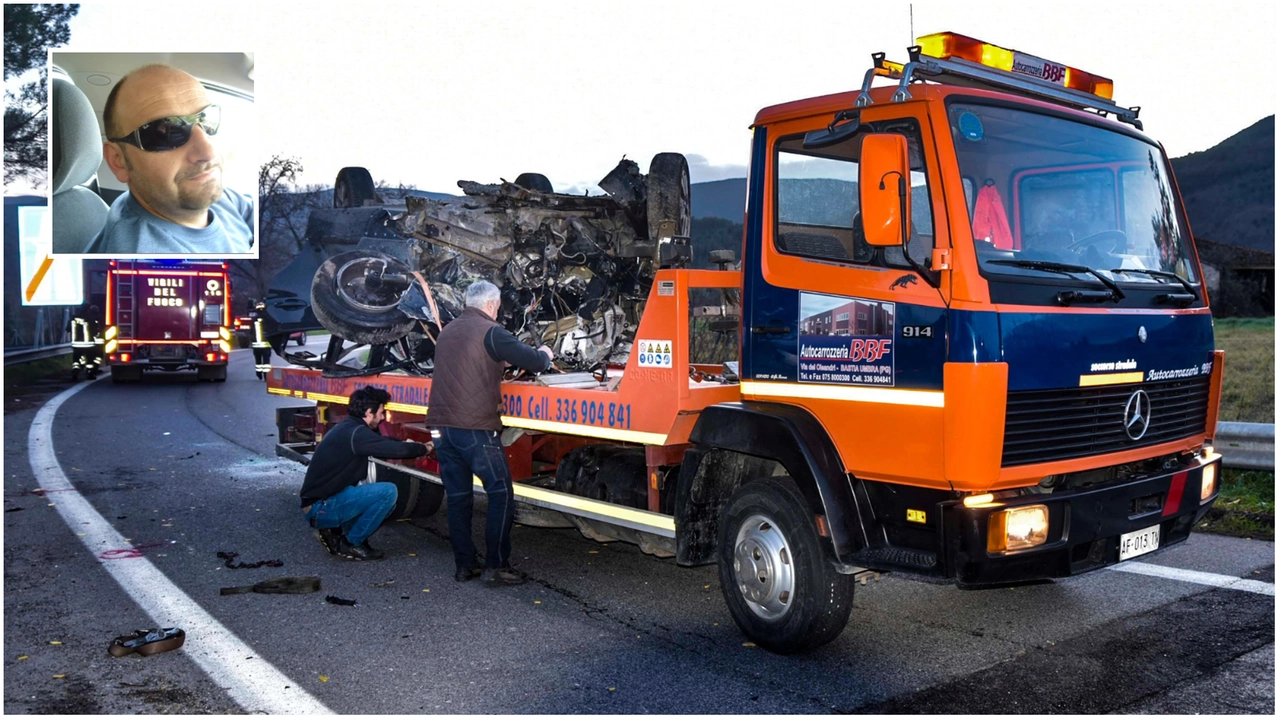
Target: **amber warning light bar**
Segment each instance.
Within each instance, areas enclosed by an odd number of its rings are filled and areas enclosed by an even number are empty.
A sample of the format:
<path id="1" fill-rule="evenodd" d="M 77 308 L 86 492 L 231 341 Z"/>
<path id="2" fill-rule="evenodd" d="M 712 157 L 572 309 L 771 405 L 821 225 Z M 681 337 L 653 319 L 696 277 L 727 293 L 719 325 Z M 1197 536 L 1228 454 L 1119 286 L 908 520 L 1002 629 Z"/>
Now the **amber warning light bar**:
<path id="1" fill-rule="evenodd" d="M 1109 100 L 1113 99 L 1114 87 L 1112 80 L 1061 64 L 1024 53 L 994 45 L 966 36 L 950 32 L 926 35 L 917 39 L 921 54 L 944 60 L 956 59 L 968 61 L 994 69 L 1029 77 L 1045 82 L 1094 95 Z"/>

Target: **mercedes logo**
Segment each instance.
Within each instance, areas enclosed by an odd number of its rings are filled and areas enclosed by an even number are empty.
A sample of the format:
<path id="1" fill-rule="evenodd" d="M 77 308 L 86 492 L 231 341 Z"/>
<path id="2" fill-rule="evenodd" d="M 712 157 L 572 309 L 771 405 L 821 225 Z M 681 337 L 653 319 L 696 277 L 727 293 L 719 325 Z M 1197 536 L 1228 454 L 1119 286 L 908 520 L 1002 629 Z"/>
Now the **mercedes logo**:
<path id="1" fill-rule="evenodd" d="M 1144 325 L 1139 327 L 1138 333 L 1138 337 L 1141 343 L 1145 343 L 1147 340 L 1147 332 Z"/>
<path id="2" fill-rule="evenodd" d="M 1137 390 L 1131 395 L 1126 404 L 1124 412 L 1124 428 L 1127 435 L 1131 440 L 1140 440 L 1145 434 L 1149 426 L 1151 407 L 1150 398 L 1144 390 Z"/>

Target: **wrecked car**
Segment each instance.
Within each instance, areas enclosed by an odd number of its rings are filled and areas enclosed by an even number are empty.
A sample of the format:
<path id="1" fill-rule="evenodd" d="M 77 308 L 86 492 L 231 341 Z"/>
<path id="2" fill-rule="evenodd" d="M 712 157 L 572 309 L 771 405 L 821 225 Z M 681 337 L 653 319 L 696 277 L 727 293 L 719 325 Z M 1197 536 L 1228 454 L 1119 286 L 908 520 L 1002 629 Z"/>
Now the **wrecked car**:
<path id="1" fill-rule="evenodd" d="M 393 370 L 430 375 L 436 336 L 443 325 L 461 313 L 466 286 L 482 278 L 496 284 L 503 294 L 499 322 L 524 342 L 550 345 L 560 371 L 585 372 L 626 362 L 656 269 L 685 266 L 690 256 L 691 205 L 688 166 L 683 154 L 659 153 L 643 175 L 637 163 L 625 158 L 598 183 L 605 195 L 571 195 L 554 192 L 546 177 L 531 172 L 493 185 L 460 180 L 461 197 L 405 197 L 401 204 L 382 203 L 367 169 L 350 167 L 339 172 L 334 192 L 334 208 L 311 210 L 304 249 L 274 280 L 267 297 L 268 331 L 277 353 L 297 365 L 322 368 L 329 374 L 372 374 Z M 320 328 L 330 331 L 332 340 L 323 355 L 285 351 L 287 333 Z M 371 346 L 363 362 L 352 361 L 352 349 Z"/>

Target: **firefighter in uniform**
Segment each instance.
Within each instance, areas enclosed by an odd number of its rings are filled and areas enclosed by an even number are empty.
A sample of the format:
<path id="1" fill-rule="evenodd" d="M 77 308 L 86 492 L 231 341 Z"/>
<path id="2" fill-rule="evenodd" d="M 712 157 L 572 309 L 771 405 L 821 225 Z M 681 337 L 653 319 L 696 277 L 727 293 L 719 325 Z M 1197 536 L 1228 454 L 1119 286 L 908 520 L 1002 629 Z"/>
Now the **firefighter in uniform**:
<path id="1" fill-rule="evenodd" d="M 92 306 L 87 311 L 83 308 L 78 309 L 69 324 L 67 329 L 71 336 L 71 343 L 73 354 L 73 360 L 71 369 L 73 381 L 77 381 L 82 370 L 89 379 L 96 378 L 102 363 L 102 337 L 100 325 L 97 319 L 98 311 L 97 306 Z"/>
<path id="2" fill-rule="evenodd" d="M 270 359 L 271 347 L 264 337 L 263 324 L 265 313 L 265 303 L 258 300 L 250 314 L 253 319 L 253 339 L 251 346 L 254 355 L 255 371 L 258 379 L 264 380 L 271 367 Z"/>

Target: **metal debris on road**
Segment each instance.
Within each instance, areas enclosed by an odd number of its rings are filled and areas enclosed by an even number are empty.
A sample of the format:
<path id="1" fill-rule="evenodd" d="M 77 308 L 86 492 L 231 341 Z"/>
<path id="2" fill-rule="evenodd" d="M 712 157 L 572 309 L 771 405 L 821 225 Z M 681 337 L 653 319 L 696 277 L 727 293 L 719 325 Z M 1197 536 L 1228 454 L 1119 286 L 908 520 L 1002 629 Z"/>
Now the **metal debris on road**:
<path id="1" fill-rule="evenodd" d="M 314 576 L 303 576 L 301 577 L 282 577 L 266 580 L 250 586 L 226 587 L 220 589 L 220 595 L 227 595 L 253 593 L 266 594 L 304 594 L 318 591 L 321 587 L 321 578 Z"/>
<path id="2" fill-rule="evenodd" d="M 329 595 L 324 598 L 327 603 L 344 606 L 356 606 L 358 601 L 341 598 L 333 595 Z"/>
<path id="3" fill-rule="evenodd" d="M 217 557 L 225 560 L 225 566 L 230 569 L 256 569 L 264 566 L 269 567 L 279 567 L 283 566 L 283 562 L 277 559 L 273 560 L 263 560 L 253 563 L 242 562 L 236 563 L 235 558 L 239 557 L 239 553 L 218 551 Z"/>

